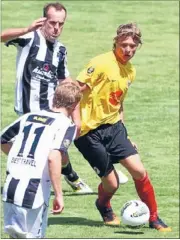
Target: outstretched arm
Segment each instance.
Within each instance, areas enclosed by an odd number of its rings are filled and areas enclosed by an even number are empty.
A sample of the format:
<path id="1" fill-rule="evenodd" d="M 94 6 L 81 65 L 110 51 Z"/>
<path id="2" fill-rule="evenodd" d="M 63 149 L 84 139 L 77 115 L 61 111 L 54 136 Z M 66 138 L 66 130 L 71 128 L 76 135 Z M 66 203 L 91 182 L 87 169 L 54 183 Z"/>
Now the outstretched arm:
<path id="1" fill-rule="evenodd" d="M 43 25 L 46 19 L 46 18 L 42 17 L 44 18 L 40 18 L 34 21 L 29 27 L 19 28 L 13 28 L 7 29 L 3 31 L 2 30 L 1 37 L 1 42 L 5 42 L 13 39 L 23 35 L 29 32 L 33 31 L 37 29 Z"/>

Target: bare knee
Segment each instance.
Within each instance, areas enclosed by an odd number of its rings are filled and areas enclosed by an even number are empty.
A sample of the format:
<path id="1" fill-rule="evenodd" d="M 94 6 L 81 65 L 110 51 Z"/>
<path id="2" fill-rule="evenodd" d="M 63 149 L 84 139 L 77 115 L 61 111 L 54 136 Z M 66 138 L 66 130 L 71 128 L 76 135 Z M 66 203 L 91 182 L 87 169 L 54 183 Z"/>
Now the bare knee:
<path id="1" fill-rule="evenodd" d="M 137 180 L 140 179 L 144 178 L 146 174 L 146 169 L 144 167 L 143 163 L 141 162 L 139 154 L 137 154 L 135 155 L 129 156 L 129 157 L 125 159 L 120 162 L 128 171 L 131 174 L 132 178 Z"/>
<path id="2" fill-rule="evenodd" d="M 119 179 L 116 172 L 114 171 L 113 171 L 105 177 L 102 177 L 102 182 L 104 190 L 108 192 L 116 192 L 119 187 Z"/>
<path id="3" fill-rule="evenodd" d="M 133 179 L 138 180 L 143 179 L 146 175 L 146 170 L 144 169 L 139 169 L 139 170 L 134 172 L 131 174 Z"/>
<path id="4" fill-rule="evenodd" d="M 104 190 L 107 192 L 115 193 L 119 187 L 119 184 L 114 183 L 112 184 L 113 183 L 109 184 L 105 184 L 102 182 Z"/>

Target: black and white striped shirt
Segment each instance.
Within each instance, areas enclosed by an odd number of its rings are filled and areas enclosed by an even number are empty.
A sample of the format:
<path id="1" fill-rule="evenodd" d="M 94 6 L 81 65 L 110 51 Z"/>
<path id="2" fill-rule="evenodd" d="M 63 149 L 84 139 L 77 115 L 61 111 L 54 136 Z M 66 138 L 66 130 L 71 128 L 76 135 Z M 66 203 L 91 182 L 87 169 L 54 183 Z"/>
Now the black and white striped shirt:
<path id="1" fill-rule="evenodd" d="M 76 128 L 69 118 L 62 113 L 56 113 L 49 111 L 44 110 L 34 113 L 28 113 L 19 118 L 6 128 L 3 131 L 1 135 L 1 144 L 5 144 L 14 138 L 14 143 L 8 155 L 7 168 L 7 175 L 4 187 L 2 200 L 8 202 L 24 207 L 34 209 L 39 207 L 44 203 L 48 205 L 51 184 L 50 181 L 48 166 L 48 158 L 50 151 L 54 149 L 66 152 L 70 144 L 74 139 L 76 132 Z"/>
<path id="2" fill-rule="evenodd" d="M 11 45 L 15 45 L 18 51 L 17 55 L 16 64 L 16 82 L 15 105 L 15 111 L 22 114 L 34 111 L 38 111 L 43 109 L 47 109 L 51 108 L 53 95 L 59 79 L 64 79 L 69 76 L 69 72 L 67 68 L 67 52 L 65 47 L 57 40 L 53 43 L 50 42 L 45 39 L 40 30 L 37 30 L 24 35 L 16 39 L 14 39 L 6 43 L 7 46 Z"/>

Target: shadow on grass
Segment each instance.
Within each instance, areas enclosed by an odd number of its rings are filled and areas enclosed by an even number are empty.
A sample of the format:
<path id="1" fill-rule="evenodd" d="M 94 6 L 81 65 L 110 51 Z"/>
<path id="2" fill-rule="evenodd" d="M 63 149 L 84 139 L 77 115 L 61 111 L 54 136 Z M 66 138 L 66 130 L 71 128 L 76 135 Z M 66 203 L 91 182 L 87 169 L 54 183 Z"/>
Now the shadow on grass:
<path id="1" fill-rule="evenodd" d="M 122 234 L 135 235 L 142 234 L 140 235 L 144 234 L 144 232 L 138 231 L 139 232 L 129 231 L 116 231 L 113 233 L 118 234 Z"/>
<path id="2" fill-rule="evenodd" d="M 71 191 L 65 190 L 63 190 L 64 197 L 65 196 L 75 196 L 90 195 L 97 195 L 98 193 L 97 192 L 89 193 L 76 193 L 70 190 Z M 51 196 L 54 196 L 54 192 L 52 190 L 51 192 Z"/>
<path id="3" fill-rule="evenodd" d="M 130 234 L 135 235 L 142 234 L 140 235 L 144 234 L 144 231 L 141 230 L 145 229 L 144 230 L 147 228 L 148 228 L 150 227 L 142 226 L 133 227 L 129 226 L 125 226 L 123 231 L 117 231 L 114 233 L 119 234 L 128 234 L 129 235 Z M 134 231 L 134 230 L 138 230 L 139 231 Z M 128 230 L 124 230 L 127 229 L 128 228 Z"/>
<path id="4" fill-rule="evenodd" d="M 79 225 L 88 226 L 103 226 L 103 223 L 100 221 L 93 221 L 85 218 L 75 217 L 64 217 L 60 216 L 62 217 L 51 217 L 53 218 L 49 217 L 48 220 L 48 226 L 51 225 L 76 225 L 81 226 Z"/>
<path id="5" fill-rule="evenodd" d="M 53 225 L 70 225 L 83 226 L 100 227 L 100 226 L 102 227 L 115 228 L 122 229 L 122 231 L 116 231 L 113 233 L 118 234 L 125 234 L 130 235 L 128 234 L 135 235 L 141 235 L 145 233 L 141 231 L 134 231 L 130 229 L 126 231 L 123 226 L 105 226 L 102 221 L 95 221 L 84 218 L 76 217 L 65 217 L 59 216 L 61 217 L 49 217 L 48 220 L 48 226 Z"/>

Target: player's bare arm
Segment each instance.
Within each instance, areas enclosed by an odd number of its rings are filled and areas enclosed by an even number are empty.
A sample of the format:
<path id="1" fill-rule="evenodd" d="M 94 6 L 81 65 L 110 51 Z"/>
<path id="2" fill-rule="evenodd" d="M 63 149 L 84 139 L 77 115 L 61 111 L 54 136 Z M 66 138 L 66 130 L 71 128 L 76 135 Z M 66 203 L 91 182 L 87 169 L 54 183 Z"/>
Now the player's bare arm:
<path id="1" fill-rule="evenodd" d="M 53 214 L 59 214 L 63 211 L 64 207 L 64 203 L 63 199 L 61 181 L 61 168 L 62 162 L 61 164 L 62 158 L 62 156 L 60 151 L 56 150 L 52 150 L 49 155 L 48 161 L 49 173 L 50 177 L 54 192 L 55 197 L 53 203 L 53 211 L 52 209 Z"/>
<path id="2" fill-rule="evenodd" d="M 23 35 L 29 32 L 36 30 L 41 27 L 44 23 L 46 19 L 45 17 L 41 18 L 40 18 L 34 21 L 30 26 L 22 28 L 13 28 L 7 29 L 3 31 L 2 30 L 1 37 L 1 42 L 5 42 L 13 39 Z"/>
<path id="3" fill-rule="evenodd" d="M 13 144 L 10 142 L 9 143 L 3 144 L 1 144 L 1 151 L 7 155 L 8 155 L 11 148 Z"/>

